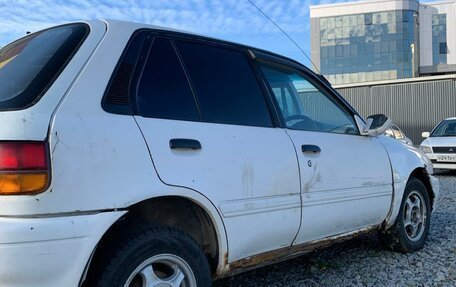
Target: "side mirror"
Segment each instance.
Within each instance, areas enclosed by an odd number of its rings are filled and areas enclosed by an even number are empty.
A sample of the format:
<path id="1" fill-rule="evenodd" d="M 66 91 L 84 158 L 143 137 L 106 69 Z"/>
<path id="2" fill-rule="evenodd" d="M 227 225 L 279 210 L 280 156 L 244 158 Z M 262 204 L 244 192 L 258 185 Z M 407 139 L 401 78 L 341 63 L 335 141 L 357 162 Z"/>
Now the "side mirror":
<path id="1" fill-rule="evenodd" d="M 423 138 L 429 138 L 430 137 L 430 133 L 428 132 L 424 132 L 421 134 Z"/>
<path id="2" fill-rule="evenodd" d="M 391 126 L 392 122 L 388 117 L 382 114 L 375 114 L 377 115 L 372 115 L 367 118 L 367 123 L 362 125 L 360 125 L 360 123 L 359 118 L 355 117 L 355 120 L 357 123 L 362 135 L 371 136 L 376 136 L 384 134 L 387 129 Z"/>

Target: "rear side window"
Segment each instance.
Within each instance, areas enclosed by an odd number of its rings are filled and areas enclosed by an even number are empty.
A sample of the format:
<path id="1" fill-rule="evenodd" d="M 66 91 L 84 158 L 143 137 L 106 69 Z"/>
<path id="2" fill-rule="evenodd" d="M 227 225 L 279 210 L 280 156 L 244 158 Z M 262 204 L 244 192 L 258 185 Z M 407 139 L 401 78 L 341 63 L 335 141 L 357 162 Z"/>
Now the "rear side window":
<path id="1" fill-rule="evenodd" d="M 37 102 L 72 57 L 87 35 L 89 30 L 88 26 L 84 24 L 71 24 L 42 31 L 23 38 L 8 45 L 0 50 L 0 110 L 13 110 L 22 109 L 32 105 Z"/>
<path id="2" fill-rule="evenodd" d="M 198 121 L 200 118 L 194 97 L 183 69 L 172 44 L 169 39 L 160 38 L 156 38 L 153 43 L 138 87 L 138 97 L 137 99 L 139 112 L 142 116 L 156 118 L 181 120 Z"/>
<path id="3" fill-rule="evenodd" d="M 229 124 L 266 127 L 271 127 L 272 124 L 267 105 L 262 92 L 244 53 L 234 50 L 206 45 L 187 42 L 179 42 L 177 44 L 195 91 L 203 120 L 207 122 Z"/>
<path id="4" fill-rule="evenodd" d="M 130 115 L 132 114 L 130 98 L 130 94 L 134 94 L 136 88 L 135 83 L 140 74 L 141 67 L 146 57 L 147 48 L 143 48 L 150 40 L 150 36 L 148 32 L 144 31 L 139 31 L 133 35 L 122 55 L 120 60 L 112 76 L 102 102 L 102 106 L 105 111 L 117 114 Z"/>

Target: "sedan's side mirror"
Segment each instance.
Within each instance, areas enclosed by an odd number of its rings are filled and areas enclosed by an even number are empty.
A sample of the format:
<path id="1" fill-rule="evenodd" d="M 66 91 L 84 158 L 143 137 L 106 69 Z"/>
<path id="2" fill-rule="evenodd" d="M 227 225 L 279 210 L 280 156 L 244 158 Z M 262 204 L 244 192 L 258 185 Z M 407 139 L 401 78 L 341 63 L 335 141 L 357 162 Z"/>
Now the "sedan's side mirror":
<path id="1" fill-rule="evenodd" d="M 364 125 L 360 125 L 360 123 L 357 119 L 356 121 L 360 129 L 362 135 L 372 136 L 376 136 L 384 134 L 387 129 L 391 126 L 392 122 L 388 117 L 382 114 L 375 114 L 377 115 L 372 115 L 367 118 L 367 123 Z"/>
<path id="2" fill-rule="evenodd" d="M 422 135 L 423 138 L 429 138 L 430 137 L 430 133 L 428 132 L 423 132 Z"/>

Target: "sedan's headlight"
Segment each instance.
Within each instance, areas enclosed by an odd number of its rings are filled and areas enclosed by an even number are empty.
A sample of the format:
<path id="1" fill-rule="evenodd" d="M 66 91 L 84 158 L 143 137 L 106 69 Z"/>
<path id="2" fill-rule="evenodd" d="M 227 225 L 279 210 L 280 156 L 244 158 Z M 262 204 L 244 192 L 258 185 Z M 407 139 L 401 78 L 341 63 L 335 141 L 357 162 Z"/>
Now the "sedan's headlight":
<path id="1" fill-rule="evenodd" d="M 420 149 L 425 153 L 432 153 L 432 151 L 431 147 L 425 146 L 420 146 Z"/>

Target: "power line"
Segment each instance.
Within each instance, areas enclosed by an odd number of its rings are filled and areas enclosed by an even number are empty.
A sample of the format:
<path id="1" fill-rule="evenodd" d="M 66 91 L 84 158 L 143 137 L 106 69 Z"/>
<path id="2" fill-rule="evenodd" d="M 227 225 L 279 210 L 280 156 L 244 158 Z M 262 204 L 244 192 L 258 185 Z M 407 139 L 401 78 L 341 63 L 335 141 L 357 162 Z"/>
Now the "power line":
<path id="1" fill-rule="evenodd" d="M 255 4 L 254 4 L 252 0 L 246 0 L 253 6 L 263 15 L 274 25 L 294 44 L 304 55 L 310 62 L 315 69 L 319 73 L 321 74 L 320 70 L 317 67 L 313 62 L 311 59 L 304 51 L 288 33 L 287 33 L 274 21 L 264 12 Z"/>

